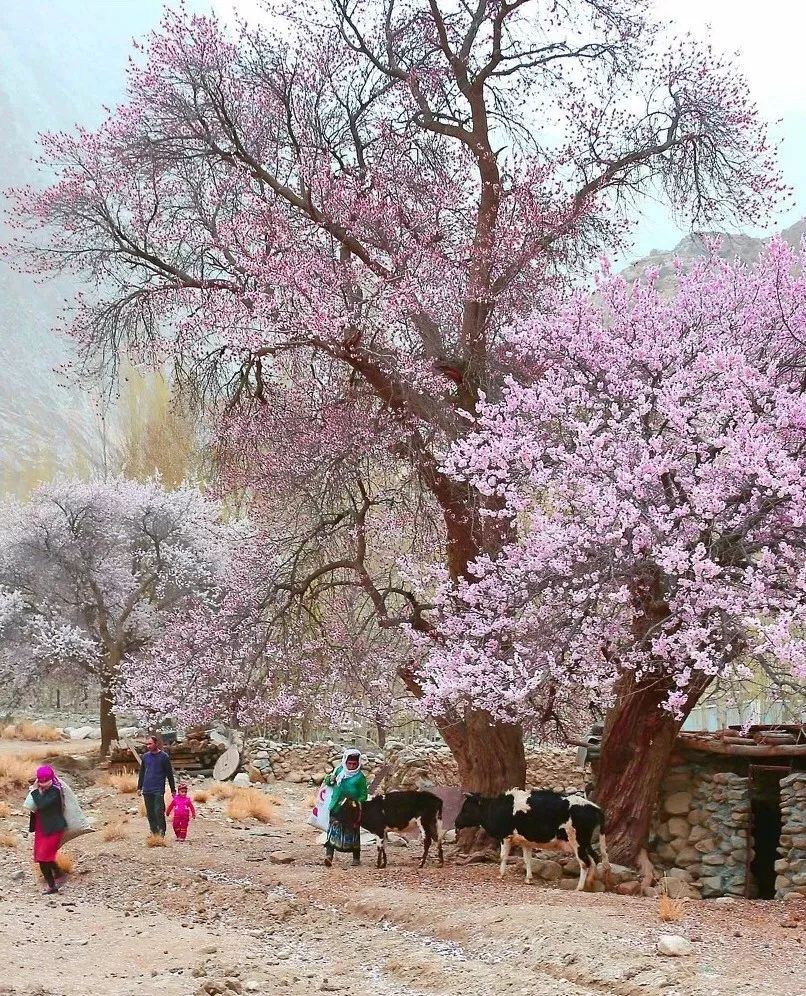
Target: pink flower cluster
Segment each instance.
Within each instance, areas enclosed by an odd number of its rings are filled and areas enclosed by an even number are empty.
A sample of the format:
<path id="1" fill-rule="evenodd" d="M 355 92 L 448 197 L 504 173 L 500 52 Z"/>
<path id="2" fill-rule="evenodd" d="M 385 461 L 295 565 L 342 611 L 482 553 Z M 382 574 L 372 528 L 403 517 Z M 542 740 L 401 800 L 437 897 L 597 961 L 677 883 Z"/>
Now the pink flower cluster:
<path id="1" fill-rule="evenodd" d="M 480 495 L 497 497 L 501 516 L 517 530 L 499 556 L 479 557 L 468 581 L 440 586 L 439 646 L 423 641 L 425 705 L 432 712 L 470 703 L 505 721 L 528 721 L 538 715 L 547 689 L 558 687 L 606 704 L 617 677 L 626 670 L 669 686 L 668 709 L 679 711 L 692 682 L 757 669 L 806 680 L 806 408 L 803 343 L 806 338 L 806 255 L 775 241 L 755 268 L 708 259 L 678 278 L 674 297 L 660 294 L 652 272 L 633 286 L 618 278 L 604 279 L 595 298 L 580 293 L 512 333 L 511 348 L 529 358 L 539 357 L 542 372 L 533 383 L 509 382 L 500 398 L 484 403 L 472 434 L 454 446 L 445 464 L 452 475 L 470 482 Z"/>

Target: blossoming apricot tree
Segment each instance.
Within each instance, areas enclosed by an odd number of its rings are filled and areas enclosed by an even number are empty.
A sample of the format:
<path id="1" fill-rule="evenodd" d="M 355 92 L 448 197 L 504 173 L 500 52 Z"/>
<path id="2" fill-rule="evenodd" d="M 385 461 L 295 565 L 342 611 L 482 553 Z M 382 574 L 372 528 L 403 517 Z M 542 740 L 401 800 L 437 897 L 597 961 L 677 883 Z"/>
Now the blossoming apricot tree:
<path id="1" fill-rule="evenodd" d="M 695 221 L 762 218 L 781 190 L 766 133 L 735 69 L 706 48 L 661 36 L 644 3 L 633 0 L 481 0 L 471 5 L 330 0 L 323 10 L 303 7 L 283 37 L 244 26 L 232 38 L 215 19 L 170 12 L 129 71 L 128 100 L 96 131 L 51 135 L 43 140 L 43 159 L 60 178 L 45 190 L 20 192 L 20 224 L 46 229 L 49 250 L 31 249 L 32 265 L 75 270 L 94 281 L 99 291 L 80 300 L 73 331 L 90 357 L 113 362 L 124 348 L 174 364 L 208 398 L 230 397 L 220 441 L 241 487 L 271 506 L 271 481 L 321 499 L 319 522 L 302 530 L 286 593 L 298 603 L 323 588 L 354 585 L 385 626 L 403 622 L 427 634 L 430 611 L 394 567 L 400 551 L 367 540 L 387 535 L 386 523 L 403 514 L 440 538 L 446 579 L 461 589 L 481 558 L 496 558 L 512 540 L 513 520 L 490 515 L 502 502 L 442 467 L 445 454 L 472 430 L 484 399 L 498 399 L 508 379 L 524 376 L 523 360 L 508 350 L 508 329 L 548 303 L 549 294 L 622 238 L 632 198 L 650 187 Z M 439 722 L 468 788 L 491 791 L 524 783 L 522 730 L 515 715 L 458 698 L 454 711 Z M 425 693 L 414 668 L 402 668 L 401 675 L 414 697 Z"/>
<path id="2" fill-rule="evenodd" d="M 502 722 L 535 722 L 551 702 L 581 692 L 607 709 L 597 792 L 608 814 L 608 839 L 619 858 L 634 861 L 644 840 L 659 784 L 680 725 L 713 679 L 759 667 L 802 703 L 806 686 L 806 359 L 806 256 L 777 241 L 754 268 L 707 259 L 679 278 L 677 292 L 670 300 L 658 293 L 652 274 L 634 286 L 617 277 L 603 280 L 595 297 L 579 293 L 547 315 L 530 318 L 511 338 L 512 349 L 536 374 L 532 382 L 509 381 L 500 398 L 481 403 L 473 431 L 453 447 L 446 469 L 478 490 L 486 515 L 518 526 L 498 554 L 476 558 L 468 577 L 455 584 L 445 578 L 440 593 L 442 646 L 431 636 L 420 680 L 427 708 L 438 713 L 471 702 Z"/>
<path id="3" fill-rule="evenodd" d="M 64 480 L 39 487 L 28 501 L 5 504 L 0 531 L 0 610 L 6 606 L 6 630 L 16 628 L 33 650 L 19 679 L 30 682 L 43 672 L 73 668 L 93 676 L 100 689 L 100 716 L 103 753 L 117 734 L 113 706 L 115 688 L 125 656 L 140 653 L 160 633 L 167 618 L 191 598 L 214 602 L 235 544 L 243 538 L 244 526 L 222 521 L 220 507 L 189 487 L 168 491 L 157 481 L 141 483 L 120 478 L 109 481 Z"/>

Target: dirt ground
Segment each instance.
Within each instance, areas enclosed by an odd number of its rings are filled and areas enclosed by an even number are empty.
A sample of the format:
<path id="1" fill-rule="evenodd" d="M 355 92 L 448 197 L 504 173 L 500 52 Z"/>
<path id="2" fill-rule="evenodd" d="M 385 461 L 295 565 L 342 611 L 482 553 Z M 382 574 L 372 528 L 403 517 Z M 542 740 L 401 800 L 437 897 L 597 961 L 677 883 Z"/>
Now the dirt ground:
<path id="1" fill-rule="evenodd" d="M 0 830 L 16 832 L 19 847 L 0 847 L 0 996 L 183 996 L 236 992 L 294 996 L 325 991 L 350 996 L 437 996 L 441 994 L 560 996 L 659 994 L 666 996 L 804 996 L 806 992 L 806 907 L 797 902 L 689 902 L 678 925 L 659 921 L 657 900 L 564 891 L 544 883 L 526 887 L 520 860 L 501 884 L 493 864 L 456 866 L 449 846 L 447 866 L 418 869 L 419 845 L 389 848 L 389 868 L 376 871 L 374 847 L 365 848 L 363 866 L 354 870 L 343 855 L 332 870 L 324 869 L 317 831 L 304 823 L 310 790 L 280 784 L 269 789 L 280 800 L 272 826 L 229 821 L 223 801 L 203 803 L 186 844 L 171 840 L 165 849 L 146 848 L 146 820 L 137 813 L 136 797 L 95 785 L 93 773 L 70 778 L 97 828 L 125 818 L 129 838 L 108 843 L 96 832 L 66 845 L 78 864 L 58 897 L 43 897 L 33 875 L 25 818 L 15 799 L 11 815 L 0 820 Z M 659 935 L 677 932 L 693 941 L 691 956 L 668 959 L 655 952 Z"/>

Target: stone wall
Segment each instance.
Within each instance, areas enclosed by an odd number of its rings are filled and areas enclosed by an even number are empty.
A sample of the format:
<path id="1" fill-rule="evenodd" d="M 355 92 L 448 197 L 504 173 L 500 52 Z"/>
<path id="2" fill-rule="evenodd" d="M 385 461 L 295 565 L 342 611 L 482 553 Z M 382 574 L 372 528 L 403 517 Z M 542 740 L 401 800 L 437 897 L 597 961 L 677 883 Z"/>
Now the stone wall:
<path id="1" fill-rule="evenodd" d="M 430 785 L 460 786 L 456 762 L 446 745 L 436 742 L 425 741 L 412 744 L 388 744 L 385 758 L 391 770 L 384 781 L 385 790 L 404 788 L 426 788 Z M 583 792 L 590 775 L 588 770 L 582 771 L 576 765 L 576 749 L 544 746 L 537 748 L 526 747 L 527 772 L 526 785 L 533 788 L 546 788 L 561 792 Z"/>
<path id="2" fill-rule="evenodd" d="M 775 882 L 776 898 L 785 898 L 791 894 L 806 895 L 806 771 L 800 771 L 782 778 L 780 783 L 782 824 L 779 851 L 780 857 L 775 864 L 776 878 Z"/>
<path id="3" fill-rule="evenodd" d="M 389 770 L 380 787 L 385 791 L 403 788 L 426 788 L 432 785 L 459 786 L 457 764 L 444 744 L 429 741 L 407 744 L 391 741 L 383 752 L 364 753 L 363 769 L 370 783 L 381 766 L 385 764 Z M 258 770 L 262 778 L 269 782 L 280 780 L 301 783 L 319 783 L 342 759 L 343 746 L 333 741 L 298 743 L 284 743 L 256 738 L 247 743 L 244 761 Z M 531 787 L 551 788 L 557 791 L 582 792 L 590 775 L 576 767 L 576 750 L 544 747 L 539 749 L 527 749 L 527 784 Z"/>
<path id="4" fill-rule="evenodd" d="M 723 895 L 744 895 L 746 891 L 746 875 L 750 804 L 747 778 L 731 772 L 713 771 L 704 766 L 692 763 L 670 768 L 662 787 L 657 820 L 650 838 L 650 857 L 655 865 L 667 871 L 669 875 L 689 883 L 689 893 L 693 896 L 700 895 L 704 898 Z"/>
<path id="5" fill-rule="evenodd" d="M 248 741 L 245 753 L 245 761 L 257 769 L 266 782 L 287 781 L 302 783 L 319 783 L 342 760 L 343 746 L 332 741 L 297 743 L 286 743 L 260 739 Z M 382 755 L 375 753 L 364 754 L 362 768 L 370 782 L 383 760 Z"/>

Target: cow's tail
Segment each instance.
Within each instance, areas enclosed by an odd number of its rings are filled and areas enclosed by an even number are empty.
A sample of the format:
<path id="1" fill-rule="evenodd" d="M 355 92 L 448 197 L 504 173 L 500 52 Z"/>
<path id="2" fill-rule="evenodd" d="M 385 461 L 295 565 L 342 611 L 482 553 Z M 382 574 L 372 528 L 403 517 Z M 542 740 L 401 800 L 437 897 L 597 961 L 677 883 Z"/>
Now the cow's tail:
<path id="1" fill-rule="evenodd" d="M 438 807 L 436 811 L 436 818 L 437 840 L 441 842 L 444 836 L 443 813 L 443 800 L 440 798 Z"/>

